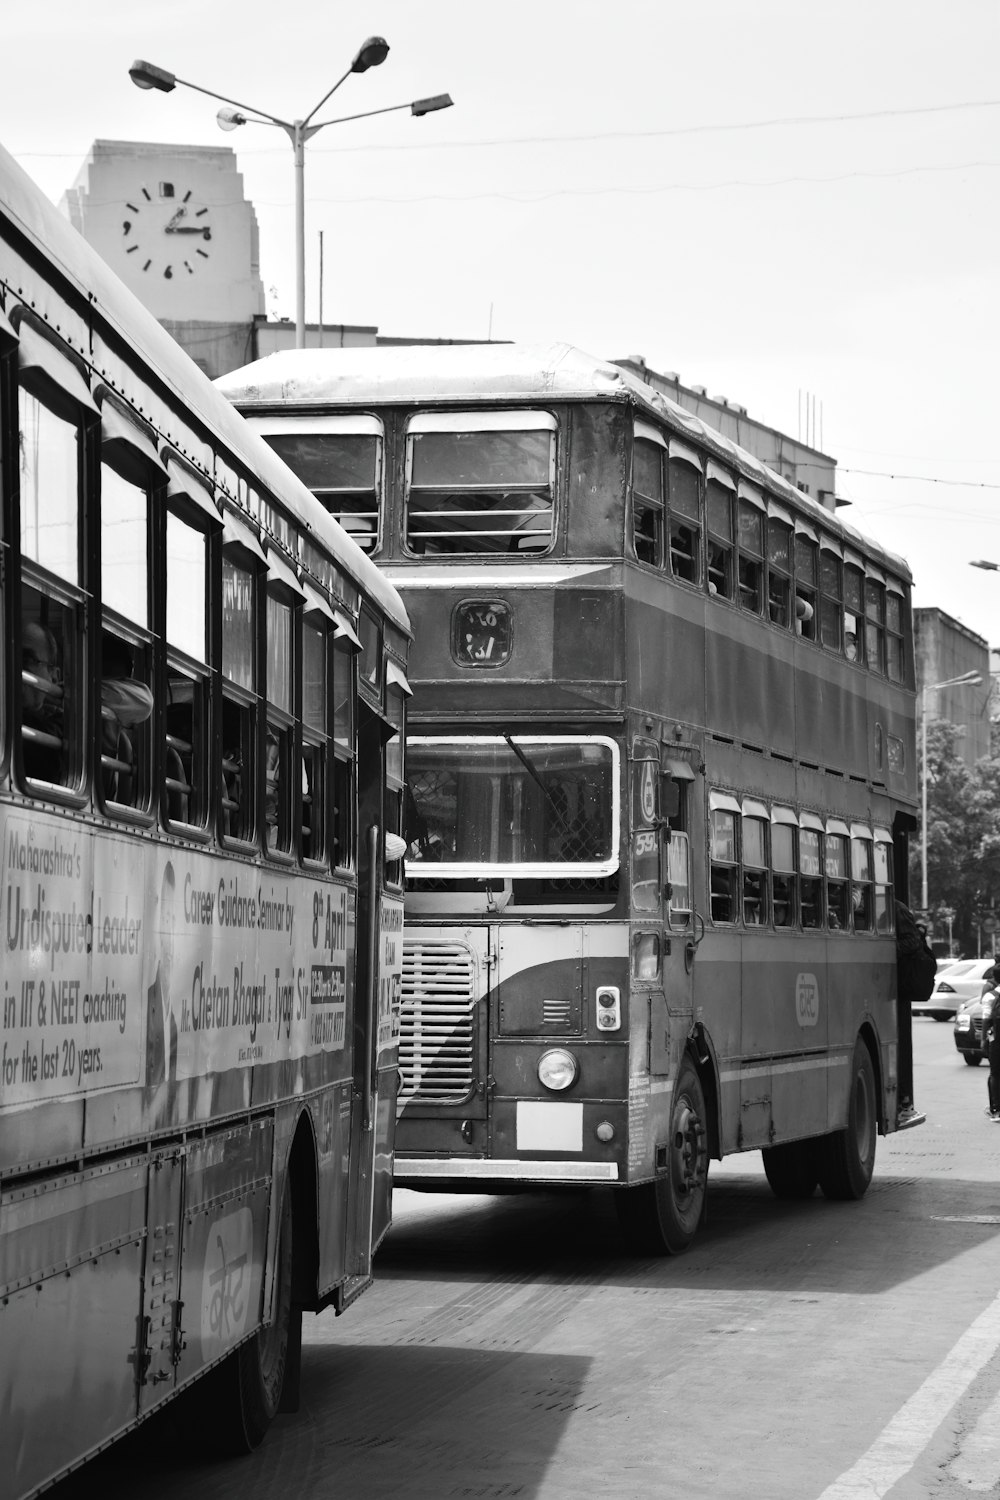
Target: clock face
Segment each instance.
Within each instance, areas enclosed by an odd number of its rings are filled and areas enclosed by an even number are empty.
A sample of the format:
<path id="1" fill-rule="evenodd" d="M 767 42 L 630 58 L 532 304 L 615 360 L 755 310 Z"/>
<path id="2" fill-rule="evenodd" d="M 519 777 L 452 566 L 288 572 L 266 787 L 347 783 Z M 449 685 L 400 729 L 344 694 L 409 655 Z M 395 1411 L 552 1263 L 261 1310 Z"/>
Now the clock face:
<path id="1" fill-rule="evenodd" d="M 169 280 L 194 274 L 210 260 L 212 235 L 211 209 L 194 199 L 192 190 L 176 189 L 172 183 L 160 182 L 155 193 L 143 186 L 124 206 L 122 237 L 124 252 L 135 268 L 151 276 L 159 276 Z"/>

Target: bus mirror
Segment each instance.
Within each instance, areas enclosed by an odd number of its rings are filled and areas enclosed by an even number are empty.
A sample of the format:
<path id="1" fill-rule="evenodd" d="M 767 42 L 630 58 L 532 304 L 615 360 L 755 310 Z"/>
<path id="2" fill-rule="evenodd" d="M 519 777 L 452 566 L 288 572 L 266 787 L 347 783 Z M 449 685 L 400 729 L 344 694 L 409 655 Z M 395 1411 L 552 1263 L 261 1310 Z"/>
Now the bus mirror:
<path id="1" fill-rule="evenodd" d="M 668 818 L 677 816 L 679 808 L 679 789 L 677 781 L 668 773 L 661 775 L 661 791 L 660 795 L 662 816 Z"/>

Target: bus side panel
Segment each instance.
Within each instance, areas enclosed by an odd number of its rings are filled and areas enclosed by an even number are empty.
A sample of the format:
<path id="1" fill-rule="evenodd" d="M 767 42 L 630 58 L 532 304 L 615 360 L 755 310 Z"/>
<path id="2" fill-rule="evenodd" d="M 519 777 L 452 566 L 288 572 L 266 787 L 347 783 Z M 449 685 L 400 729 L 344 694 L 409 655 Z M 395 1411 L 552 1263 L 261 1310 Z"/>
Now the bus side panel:
<path id="1" fill-rule="evenodd" d="M 8 1189 L 0 1200 L 0 1469 L 13 1494 L 27 1493 L 121 1432 L 135 1416 L 142 1270 L 146 1239 L 147 1162 L 133 1160 L 51 1181 L 44 1191 Z"/>
<path id="2" fill-rule="evenodd" d="M 789 649 L 792 643 L 775 632 L 762 642 L 758 631 L 754 631 L 749 644 L 746 620 L 735 610 L 706 610 L 704 642 L 705 664 L 706 722 L 709 729 L 722 729 L 728 733 L 737 722 L 743 742 L 771 747 L 784 754 L 792 754 L 796 676 L 789 668 Z M 761 644 L 773 649 L 761 649 Z"/>
<path id="3" fill-rule="evenodd" d="M 181 1279 L 183 1315 L 178 1385 L 223 1356 L 260 1325 L 263 1313 L 263 1293 L 273 1152 L 273 1120 L 265 1118 L 233 1130 L 221 1131 L 188 1145 Z"/>

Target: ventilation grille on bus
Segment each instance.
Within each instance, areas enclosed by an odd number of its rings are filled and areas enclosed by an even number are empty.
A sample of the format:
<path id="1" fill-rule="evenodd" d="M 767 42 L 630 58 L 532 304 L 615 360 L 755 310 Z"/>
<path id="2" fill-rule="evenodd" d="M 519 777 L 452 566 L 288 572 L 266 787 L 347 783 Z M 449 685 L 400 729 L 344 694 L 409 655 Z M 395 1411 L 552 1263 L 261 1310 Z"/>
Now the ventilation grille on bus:
<path id="1" fill-rule="evenodd" d="M 473 1090 L 473 1038 L 475 987 L 475 964 L 472 952 L 461 944 L 404 942 L 400 1027 L 399 1065 L 401 1081 L 400 1098 L 429 1103 L 454 1103 L 466 1100 Z"/>

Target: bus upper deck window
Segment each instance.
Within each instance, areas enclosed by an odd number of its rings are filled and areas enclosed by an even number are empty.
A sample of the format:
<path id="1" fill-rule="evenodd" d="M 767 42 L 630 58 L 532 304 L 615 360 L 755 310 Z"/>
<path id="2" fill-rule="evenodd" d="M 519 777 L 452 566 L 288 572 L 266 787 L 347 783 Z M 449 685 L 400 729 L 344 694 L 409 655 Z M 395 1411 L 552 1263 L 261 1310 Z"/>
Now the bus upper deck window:
<path id="1" fill-rule="evenodd" d="M 843 578 L 844 600 L 843 628 L 844 634 L 844 653 L 848 660 L 860 662 L 864 660 L 863 602 L 864 576 L 858 567 L 845 563 Z"/>
<path id="2" fill-rule="evenodd" d="M 81 607 L 79 541 L 80 483 L 83 434 L 79 423 L 62 417 L 22 386 L 18 394 L 20 535 L 23 576 L 21 594 L 21 750 L 24 775 L 52 785 L 77 786 L 82 775 L 82 637 L 78 626 Z"/>
<path id="3" fill-rule="evenodd" d="M 139 467 L 126 474 L 108 462 L 101 462 L 101 585 L 104 620 L 101 656 L 101 780 L 104 799 L 118 804 L 147 808 L 152 795 L 152 639 L 149 616 L 149 493 L 146 476 Z M 123 445 L 115 443 L 106 445 L 117 450 Z"/>
<path id="4" fill-rule="evenodd" d="M 302 759 L 301 782 L 302 812 L 302 852 L 304 859 L 322 860 L 326 851 L 327 761 L 328 725 L 327 632 L 322 615 L 311 612 L 302 622 Z"/>
<path id="5" fill-rule="evenodd" d="M 886 594 L 886 673 L 890 680 L 899 683 L 903 682 L 905 664 L 903 630 L 903 598 L 890 587 Z"/>
<path id="6" fill-rule="evenodd" d="M 882 583 L 871 578 L 866 578 L 865 588 L 866 642 L 866 655 L 869 666 L 875 671 L 881 673 L 885 672 L 885 590 Z"/>
<path id="7" fill-rule="evenodd" d="M 253 839 L 255 828 L 256 745 L 257 701 L 255 576 L 253 568 L 226 556 L 222 568 L 222 662 L 223 684 L 222 707 L 222 832 L 229 837 L 248 842 Z"/>
<path id="8" fill-rule="evenodd" d="M 734 486 L 728 475 L 710 462 L 706 487 L 706 515 L 708 536 L 707 555 L 708 588 L 710 594 L 727 599 L 733 598 L 733 518 L 732 511 Z"/>
<path id="9" fill-rule="evenodd" d="M 292 813 L 293 685 L 293 643 L 294 616 L 291 604 L 268 593 L 266 603 L 266 681 L 267 715 L 265 737 L 265 835 L 268 848 L 287 852 L 291 846 Z"/>
<path id="10" fill-rule="evenodd" d="M 167 675 L 164 731 L 165 735 L 164 785 L 167 817 L 175 821 L 204 827 L 209 805 L 208 765 L 210 686 L 207 615 L 208 535 L 169 510 L 166 519 L 166 621 Z"/>
<path id="11" fill-rule="evenodd" d="M 763 543 L 764 516 L 761 510 L 746 500 L 740 499 L 738 505 L 739 551 L 738 572 L 739 602 L 743 608 L 758 615 L 762 607 Z"/>
<path id="12" fill-rule="evenodd" d="M 701 543 L 702 533 L 700 503 L 701 481 L 700 461 L 697 455 L 671 439 L 668 470 L 669 484 L 669 542 L 670 566 L 673 576 L 691 584 L 699 585 L 701 581 Z"/>
<path id="13" fill-rule="evenodd" d="M 664 450 L 660 444 L 636 436 L 633 449 L 632 492 L 631 501 L 632 537 L 635 554 L 639 561 L 658 567 L 663 565 L 663 534 L 664 512 L 663 467 Z"/>
<path id="14" fill-rule="evenodd" d="M 768 616 L 772 624 L 788 628 L 791 622 L 791 610 L 792 534 L 790 526 L 770 515 L 767 520 L 768 584 Z"/>
<path id="15" fill-rule="evenodd" d="M 820 641 L 825 648 L 840 653 L 842 645 L 843 586 L 842 579 L 842 561 L 830 548 L 823 547 L 820 554 Z"/>
<path id="16" fill-rule="evenodd" d="M 817 543 L 807 535 L 797 531 L 794 542 L 795 580 L 795 633 L 814 641 L 817 635 Z"/>
<path id="17" fill-rule="evenodd" d="M 737 883 L 738 873 L 737 812 L 716 808 L 711 812 L 711 915 L 714 923 L 733 924 L 737 919 Z"/>
<path id="18" fill-rule="evenodd" d="M 555 420 L 545 413 L 485 412 L 473 419 L 427 412 L 414 418 L 407 438 L 405 543 L 416 554 L 494 553 L 515 554 L 547 551 L 553 539 L 555 464 Z"/>
<path id="19" fill-rule="evenodd" d="M 292 423 L 284 423 L 281 432 L 263 432 L 262 436 L 366 553 L 375 551 L 379 544 L 382 455 L 381 428 L 376 418 L 360 416 L 317 419 L 317 430 L 304 431 L 288 430 Z"/>

